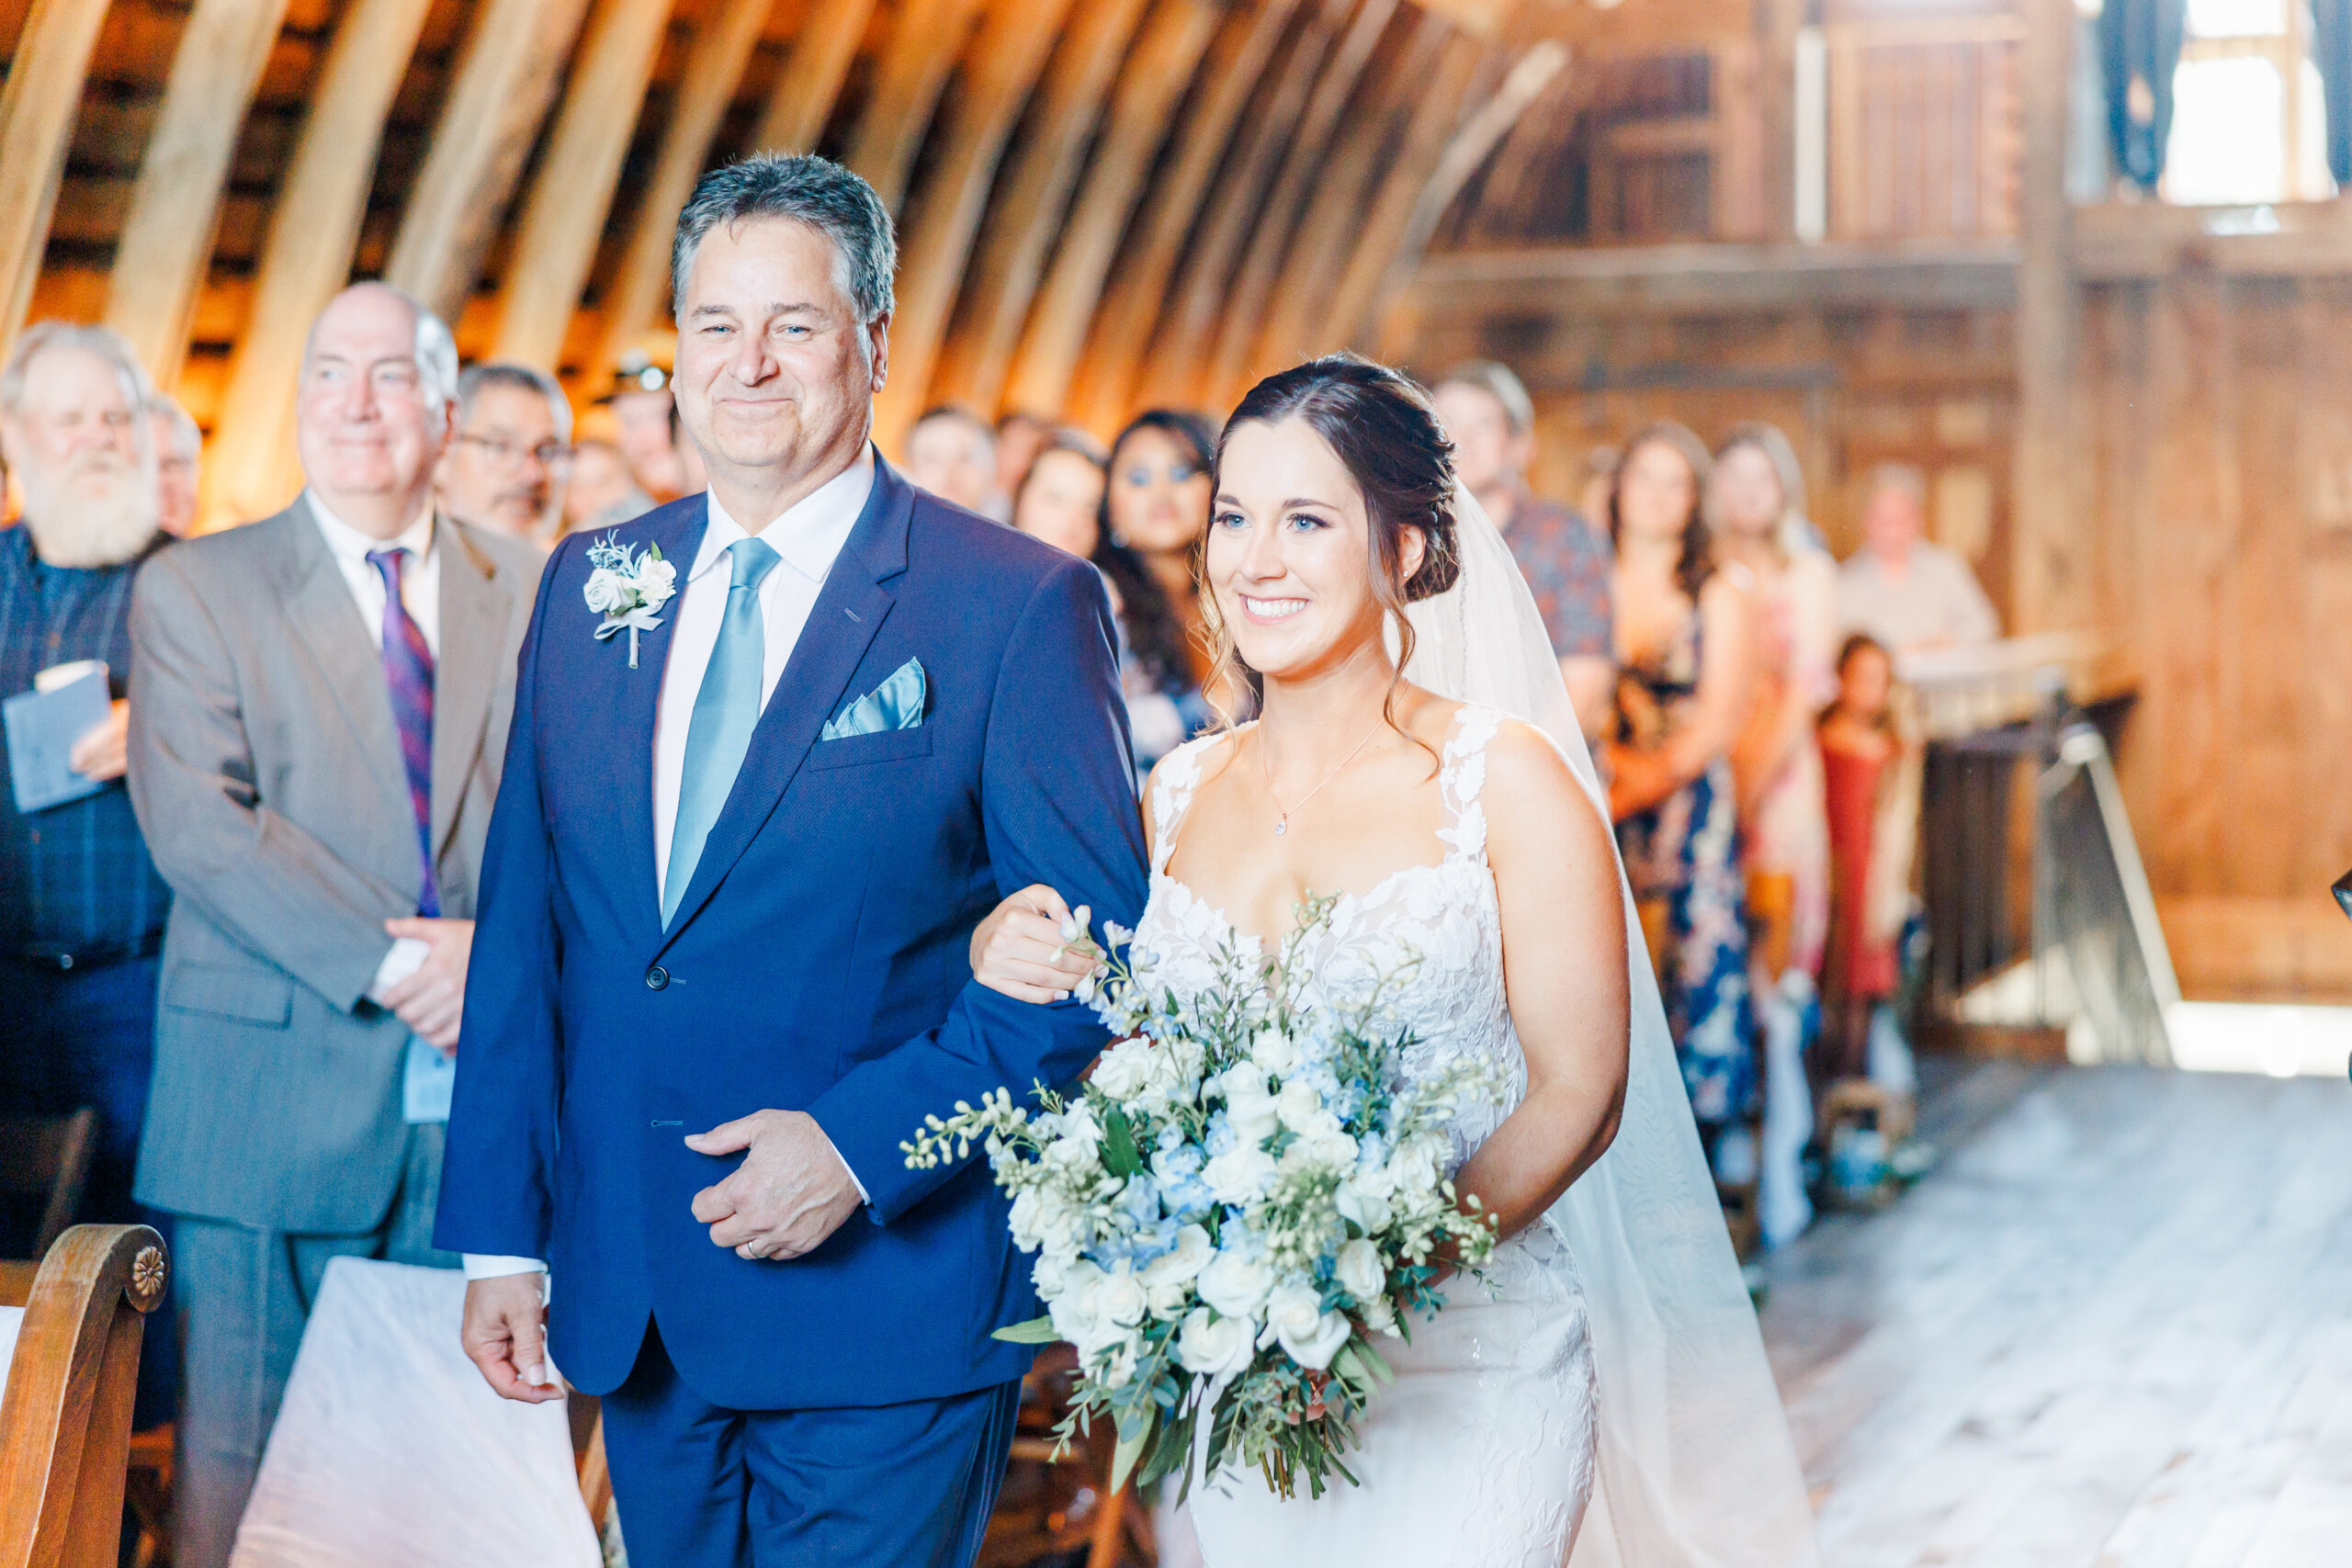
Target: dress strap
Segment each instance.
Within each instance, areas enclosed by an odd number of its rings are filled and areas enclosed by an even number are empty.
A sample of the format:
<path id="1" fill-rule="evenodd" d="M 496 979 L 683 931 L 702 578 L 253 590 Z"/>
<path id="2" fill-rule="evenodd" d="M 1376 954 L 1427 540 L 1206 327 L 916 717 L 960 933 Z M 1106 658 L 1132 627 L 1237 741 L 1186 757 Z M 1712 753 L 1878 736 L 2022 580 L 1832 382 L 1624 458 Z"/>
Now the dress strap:
<path id="1" fill-rule="evenodd" d="M 1487 824 L 1478 798 L 1486 780 L 1486 753 L 1505 716 L 1494 708 L 1466 705 L 1458 713 L 1442 755 L 1440 784 L 1447 824 L 1440 829 L 1440 838 L 1448 847 L 1448 860 L 1467 860 L 1484 866 L 1487 853 Z"/>
<path id="2" fill-rule="evenodd" d="M 1155 875 L 1164 874 L 1172 855 L 1178 832 L 1199 784 L 1203 757 L 1226 738 L 1221 733 L 1193 738 L 1162 758 L 1150 773 L 1149 784 L 1153 822 L 1153 850 L 1150 869 Z"/>

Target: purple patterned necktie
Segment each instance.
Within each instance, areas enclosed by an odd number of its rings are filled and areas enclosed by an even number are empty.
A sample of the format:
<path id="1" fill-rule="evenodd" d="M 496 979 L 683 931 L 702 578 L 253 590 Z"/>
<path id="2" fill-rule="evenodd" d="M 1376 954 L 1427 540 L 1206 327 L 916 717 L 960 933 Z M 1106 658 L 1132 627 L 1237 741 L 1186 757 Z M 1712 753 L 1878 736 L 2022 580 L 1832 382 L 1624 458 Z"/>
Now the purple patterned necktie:
<path id="1" fill-rule="evenodd" d="M 418 914 L 428 918 L 439 916 L 437 887 L 432 867 L 430 789 L 435 670 L 433 656 L 421 630 L 406 612 L 401 597 L 401 583 L 406 548 L 396 547 L 370 552 L 367 558 L 383 581 L 386 595 L 381 631 L 381 659 L 390 692 L 419 840 L 421 876 Z"/>

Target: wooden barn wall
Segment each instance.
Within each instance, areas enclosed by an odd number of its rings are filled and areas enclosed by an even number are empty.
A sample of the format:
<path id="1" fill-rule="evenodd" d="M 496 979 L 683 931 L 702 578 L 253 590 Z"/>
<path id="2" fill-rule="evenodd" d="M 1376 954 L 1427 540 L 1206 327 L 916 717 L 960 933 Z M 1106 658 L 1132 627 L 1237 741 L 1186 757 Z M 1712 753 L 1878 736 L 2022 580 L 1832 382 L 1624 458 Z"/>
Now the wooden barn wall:
<path id="1" fill-rule="evenodd" d="M 2352 691 L 2343 677 L 2352 667 L 2352 279 L 2230 277 L 2191 265 L 2159 278 L 2086 289 L 2082 344 L 2096 502 L 2092 518 L 2105 618 L 2137 666 L 2142 694 L 2119 765 L 2127 802 L 2177 955 L 2192 989 L 2352 990 L 2352 951 L 2324 891 L 2352 862 Z"/>

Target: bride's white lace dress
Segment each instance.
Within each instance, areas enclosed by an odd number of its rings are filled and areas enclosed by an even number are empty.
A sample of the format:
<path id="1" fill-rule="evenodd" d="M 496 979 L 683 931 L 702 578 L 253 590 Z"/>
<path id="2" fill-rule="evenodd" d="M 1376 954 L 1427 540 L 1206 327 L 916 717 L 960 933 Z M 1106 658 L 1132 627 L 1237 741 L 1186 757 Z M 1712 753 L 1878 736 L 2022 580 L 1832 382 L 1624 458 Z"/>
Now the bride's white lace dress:
<path id="1" fill-rule="evenodd" d="M 1595 1382 L 1584 1298 L 1564 1238 L 1548 1216 L 1498 1247 L 1481 1280 L 1456 1278 L 1436 1318 L 1413 1323 L 1411 1341 L 1380 1340 L 1397 1380 L 1379 1394 L 1362 1427 L 1363 1447 L 1344 1461 L 1362 1484 L 1339 1483 L 1320 1499 L 1277 1499 L 1256 1471 L 1233 1469 L 1195 1483 L 1190 1504 L 1208 1568 L 1374 1568 L 1473 1562 L 1483 1568 L 1554 1568 L 1566 1562 L 1593 1484 Z M 1329 926 L 1303 953 L 1310 998 L 1346 1003 L 1411 964 L 1409 976 L 1386 998 L 1418 1041 L 1405 1065 L 1416 1076 L 1467 1055 L 1492 1060 L 1509 1087 L 1503 1103 L 1469 1111 L 1456 1126 L 1457 1155 L 1467 1157 L 1525 1093 L 1526 1064 L 1505 999 L 1500 918 L 1479 799 L 1488 746 L 1504 718 L 1493 708 L 1463 707 L 1442 750 L 1440 782 L 1445 808 L 1437 863 L 1411 866 L 1334 907 Z M 1260 945 L 1166 871 L 1204 768 L 1225 738 L 1209 736 L 1170 753 L 1154 773 L 1154 877 L 1134 948 L 1154 976 L 1182 991 L 1214 985 L 1228 947 L 1254 958 Z"/>

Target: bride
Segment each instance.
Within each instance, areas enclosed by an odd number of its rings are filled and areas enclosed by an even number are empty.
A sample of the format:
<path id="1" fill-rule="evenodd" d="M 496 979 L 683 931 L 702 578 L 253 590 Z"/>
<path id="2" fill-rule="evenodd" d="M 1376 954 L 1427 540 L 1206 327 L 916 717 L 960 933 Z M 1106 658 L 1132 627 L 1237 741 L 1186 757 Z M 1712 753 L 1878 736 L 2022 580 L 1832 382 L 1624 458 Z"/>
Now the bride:
<path id="1" fill-rule="evenodd" d="M 1219 951 L 1276 952 L 1308 896 L 1340 898 L 1306 956 L 1321 996 L 1339 1003 L 1402 971 L 1393 1005 L 1416 1039 L 1408 1072 L 1476 1055 L 1493 1061 L 1509 1088 L 1504 1105 L 1466 1111 L 1456 1126 L 1459 1190 L 1495 1218 L 1505 1239 L 1476 1276 L 1447 1280 L 1443 1311 L 1383 1348 L 1397 1377 L 1373 1403 L 1345 1483 L 1315 1499 L 1279 1500 L 1254 1472 L 1226 1471 L 1195 1485 L 1191 1507 L 1209 1568 L 1463 1563 L 1507 1565 L 1811 1563 L 1810 1520 L 1756 1331 L 1706 1177 L 1645 958 L 1627 942 L 1630 907 L 1588 758 L 1532 603 L 1503 542 L 1452 474 L 1451 450 L 1420 391 L 1395 372 L 1344 355 L 1303 364 L 1253 388 L 1225 430 L 1200 570 L 1222 685 L 1254 688 L 1261 718 L 1192 741 L 1159 764 L 1144 795 L 1154 879 L 1134 944 L 1138 965 L 1179 988 L 1211 984 Z M 1062 947 L 1063 900 L 1042 886 L 1013 894 L 974 935 L 974 972 L 982 984 L 1029 1001 L 1058 1000 L 1086 968 Z"/>

